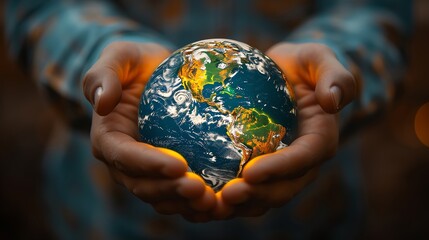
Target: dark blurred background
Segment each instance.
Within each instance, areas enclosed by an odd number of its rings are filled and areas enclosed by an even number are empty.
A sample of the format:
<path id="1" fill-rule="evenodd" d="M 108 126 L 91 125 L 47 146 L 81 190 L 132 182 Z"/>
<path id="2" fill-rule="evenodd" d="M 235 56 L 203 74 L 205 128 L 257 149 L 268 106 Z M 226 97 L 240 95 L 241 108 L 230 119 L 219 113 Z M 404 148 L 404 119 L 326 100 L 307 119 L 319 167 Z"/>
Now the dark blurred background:
<path id="1" fill-rule="evenodd" d="M 408 48 L 410 65 L 402 94 L 394 105 L 382 116 L 359 132 L 365 143 L 362 149 L 363 157 L 361 163 L 364 170 L 364 181 L 366 205 L 365 226 L 361 234 L 363 239 L 402 239 L 429 238 L 429 80 L 428 76 L 429 36 L 429 0 L 415 0 L 415 24 L 412 37 Z M 1 14 L 0 55 L 0 239 L 52 239 L 51 231 L 47 222 L 42 200 L 41 185 L 42 176 L 41 172 L 43 152 L 53 127 L 58 119 L 47 103 L 43 95 L 31 80 L 8 57 L 3 34 L 3 14 Z"/>

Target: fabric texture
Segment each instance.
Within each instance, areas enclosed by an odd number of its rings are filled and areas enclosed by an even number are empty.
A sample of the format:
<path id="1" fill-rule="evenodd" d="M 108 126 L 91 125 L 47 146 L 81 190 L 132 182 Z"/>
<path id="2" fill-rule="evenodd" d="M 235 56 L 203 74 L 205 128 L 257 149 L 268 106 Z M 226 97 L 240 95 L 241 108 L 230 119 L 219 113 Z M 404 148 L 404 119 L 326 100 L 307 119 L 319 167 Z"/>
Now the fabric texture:
<path id="1" fill-rule="evenodd" d="M 62 104 L 67 122 L 57 127 L 45 158 L 46 188 L 46 200 L 53 228 L 61 239 L 121 239 L 146 238 L 189 239 L 193 238 L 215 239 L 246 238 L 250 239 L 287 238 L 307 239 L 316 236 L 345 239 L 357 234 L 364 206 L 359 186 L 358 139 L 345 142 L 336 158 L 325 165 L 321 180 L 311 186 L 285 207 L 273 210 L 260 218 L 240 219 L 202 224 L 189 223 L 176 216 L 162 216 L 121 188 L 113 184 L 109 178 L 103 165 L 92 157 L 88 132 L 82 132 L 81 125 L 89 125 L 92 108 L 83 95 L 81 87 L 83 74 L 95 62 L 103 48 L 113 41 L 159 42 L 173 49 L 198 40 L 209 38 L 230 38 L 244 42 L 263 51 L 279 41 L 300 42 L 316 42 L 325 44 L 332 48 L 340 62 L 363 81 L 361 97 L 341 112 L 342 128 L 349 129 L 356 121 L 370 117 L 391 102 L 404 75 L 405 63 L 402 47 L 404 36 L 411 31 L 411 1 L 391 0 L 318 0 L 291 1 L 257 0 L 246 1 L 198 0 L 159 1 L 143 0 L 94 1 L 72 0 L 15 0 L 7 2 L 6 13 L 6 33 L 11 53 L 26 69 L 55 102 Z M 345 202 L 345 206 L 332 204 L 336 201 Z M 389 29 L 401 34 L 391 36 Z"/>

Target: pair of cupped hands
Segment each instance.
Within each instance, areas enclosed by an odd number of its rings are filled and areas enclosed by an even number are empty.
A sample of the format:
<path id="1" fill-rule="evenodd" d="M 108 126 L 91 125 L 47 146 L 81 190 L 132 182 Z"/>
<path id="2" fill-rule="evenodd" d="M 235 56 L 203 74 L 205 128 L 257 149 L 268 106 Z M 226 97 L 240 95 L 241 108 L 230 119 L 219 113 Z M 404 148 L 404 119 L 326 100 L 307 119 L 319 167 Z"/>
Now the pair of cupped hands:
<path id="1" fill-rule="evenodd" d="M 278 64 L 294 87 L 298 108 L 299 129 L 297 138 L 291 145 L 281 150 L 252 159 L 243 169 L 241 178 L 232 180 L 216 193 L 197 175 L 188 171 L 186 160 L 179 154 L 170 150 L 149 145 L 138 141 L 138 128 L 137 119 L 140 96 L 153 71 L 171 53 L 167 48 L 155 43 L 113 42 L 104 49 L 99 58 L 86 74 L 83 81 L 83 93 L 93 106 L 94 111 L 92 119 L 91 136 L 92 147 L 94 156 L 106 164 L 113 179 L 143 201 L 151 204 L 156 211 L 163 214 L 179 214 L 190 221 L 199 222 L 262 215 L 272 208 L 283 206 L 317 177 L 320 165 L 336 153 L 339 135 L 338 111 L 357 97 L 358 84 L 352 74 L 343 67 L 331 49 L 324 45 L 315 43 L 295 44 L 283 42 L 275 45 L 265 53 Z"/>

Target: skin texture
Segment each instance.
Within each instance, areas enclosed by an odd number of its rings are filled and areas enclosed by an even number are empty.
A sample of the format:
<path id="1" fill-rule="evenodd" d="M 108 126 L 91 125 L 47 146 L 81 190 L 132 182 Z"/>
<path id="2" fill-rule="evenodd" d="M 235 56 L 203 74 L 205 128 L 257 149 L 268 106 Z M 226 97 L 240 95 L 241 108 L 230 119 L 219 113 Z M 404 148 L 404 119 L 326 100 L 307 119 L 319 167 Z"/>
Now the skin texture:
<path id="1" fill-rule="evenodd" d="M 337 60 L 334 53 L 326 46 L 319 44 L 294 44 L 282 43 L 274 46 L 265 53 L 274 60 L 284 72 L 294 87 L 299 111 L 299 129 L 297 139 L 288 147 L 276 152 L 258 157 L 249 162 L 243 170 L 243 178 L 234 180 L 228 183 L 217 196 L 218 203 L 215 216 L 220 219 L 238 216 L 260 216 L 270 209 L 284 205 L 317 177 L 320 164 L 334 156 L 338 145 L 339 131 L 337 112 L 356 97 L 357 85 L 354 77 Z"/>
<path id="2" fill-rule="evenodd" d="M 166 149 L 158 148 L 137 141 L 137 118 L 139 99 L 145 85 L 156 66 L 169 55 L 169 51 L 160 45 L 152 43 L 115 42 L 106 47 L 98 60 L 87 73 L 83 82 L 83 90 L 86 97 L 92 104 L 94 108 L 91 136 L 93 147 L 93 154 L 107 165 L 115 181 L 125 187 L 143 201 L 149 203 L 161 214 L 179 214 L 191 221 L 202 222 L 244 216 L 260 216 L 270 209 L 284 205 L 317 177 L 319 166 L 335 154 L 338 144 L 339 129 L 337 112 L 357 97 L 357 83 L 353 75 L 342 66 L 328 47 L 320 44 L 296 44 L 282 43 L 275 45 L 266 52 L 282 69 L 294 87 L 299 111 L 299 124 L 298 138 L 288 147 L 274 153 L 258 157 L 249 162 L 243 170 L 242 178 L 232 180 L 219 192 L 215 194 L 211 188 L 207 187 L 199 176 L 188 172 L 185 159 L 177 153 Z"/>
<path id="3" fill-rule="evenodd" d="M 215 206 L 215 196 L 213 190 L 205 185 L 203 180 L 199 176 L 187 172 L 187 165 L 185 159 L 177 153 L 170 150 L 155 147 L 137 141 L 138 135 L 137 122 L 138 106 L 141 94 L 147 81 L 154 70 L 170 53 L 167 49 L 157 44 L 121 42 L 115 42 L 104 49 L 99 59 L 88 71 L 84 78 L 83 85 L 84 94 L 94 107 L 92 120 L 91 137 L 92 147 L 94 156 L 106 164 L 113 178 L 118 184 L 122 185 L 143 201 L 149 203 L 159 212 L 165 214 L 180 214 L 190 219 L 195 213 L 206 212 Z"/>

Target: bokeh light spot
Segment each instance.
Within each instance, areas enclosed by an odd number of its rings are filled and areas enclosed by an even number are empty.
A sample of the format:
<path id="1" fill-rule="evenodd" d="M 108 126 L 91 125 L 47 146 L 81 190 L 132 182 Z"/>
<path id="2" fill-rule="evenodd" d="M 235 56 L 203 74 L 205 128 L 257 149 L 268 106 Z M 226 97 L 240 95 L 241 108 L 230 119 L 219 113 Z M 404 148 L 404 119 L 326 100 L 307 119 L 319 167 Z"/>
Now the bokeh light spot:
<path id="1" fill-rule="evenodd" d="M 429 102 L 427 102 L 419 108 L 415 116 L 415 120 L 414 122 L 416 135 L 421 142 L 422 143 L 428 147 L 429 147 Z"/>

